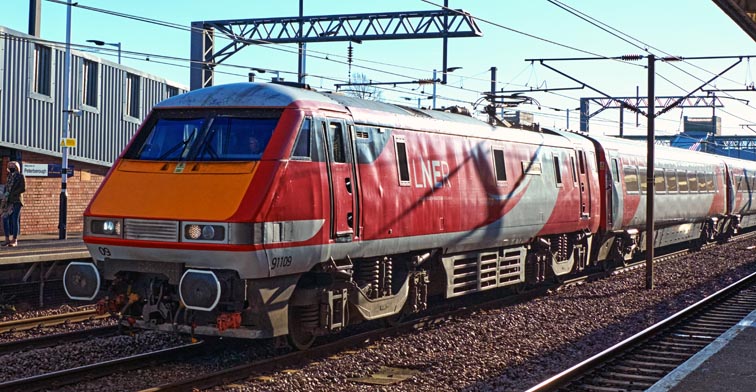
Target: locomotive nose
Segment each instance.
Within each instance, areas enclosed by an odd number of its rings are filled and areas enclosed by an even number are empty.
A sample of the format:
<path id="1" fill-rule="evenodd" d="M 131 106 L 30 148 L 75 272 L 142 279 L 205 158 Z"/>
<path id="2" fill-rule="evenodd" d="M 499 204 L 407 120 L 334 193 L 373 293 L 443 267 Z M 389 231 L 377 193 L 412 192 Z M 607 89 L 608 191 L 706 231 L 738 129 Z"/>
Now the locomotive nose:
<path id="1" fill-rule="evenodd" d="M 98 292 L 100 287 L 100 275 L 95 265 L 91 263 L 79 262 L 72 262 L 65 268 L 63 280 L 64 289 L 69 298 L 76 300 L 90 300 L 94 299 Z"/>
<path id="2" fill-rule="evenodd" d="M 221 286 L 217 277 L 213 272 L 200 270 L 189 269 L 184 273 L 179 284 L 179 292 L 181 300 L 186 306 L 189 309 L 205 311 L 210 311 L 218 304 L 221 294 Z"/>

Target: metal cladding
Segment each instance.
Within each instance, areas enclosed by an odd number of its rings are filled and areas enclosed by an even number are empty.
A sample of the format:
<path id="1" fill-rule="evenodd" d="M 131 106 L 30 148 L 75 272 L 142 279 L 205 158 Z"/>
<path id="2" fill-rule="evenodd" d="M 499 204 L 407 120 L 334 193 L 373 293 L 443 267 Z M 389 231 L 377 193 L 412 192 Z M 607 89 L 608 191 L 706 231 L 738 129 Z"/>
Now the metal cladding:
<path id="1" fill-rule="evenodd" d="M 72 109 L 70 137 L 77 139 L 77 147 L 69 150 L 69 159 L 108 166 L 112 164 L 137 130 L 142 120 L 156 103 L 171 96 L 186 91 L 185 87 L 119 64 L 79 51 L 72 51 L 71 72 L 71 83 Z M 0 146 L 29 150 L 48 155 L 61 155 L 59 144 L 63 128 L 63 98 L 64 92 L 63 79 L 65 52 L 64 46 L 47 41 L 6 28 L 0 27 Z M 43 47 L 50 50 L 49 68 L 44 75 L 49 78 L 49 94 L 36 93 L 32 83 L 39 70 L 35 70 L 35 46 Z M 127 78 L 129 74 L 138 81 L 134 95 L 137 111 L 127 116 Z M 97 95 L 90 102 L 93 106 L 85 105 L 85 63 L 94 70 L 90 80 L 96 83 L 88 93 Z"/>

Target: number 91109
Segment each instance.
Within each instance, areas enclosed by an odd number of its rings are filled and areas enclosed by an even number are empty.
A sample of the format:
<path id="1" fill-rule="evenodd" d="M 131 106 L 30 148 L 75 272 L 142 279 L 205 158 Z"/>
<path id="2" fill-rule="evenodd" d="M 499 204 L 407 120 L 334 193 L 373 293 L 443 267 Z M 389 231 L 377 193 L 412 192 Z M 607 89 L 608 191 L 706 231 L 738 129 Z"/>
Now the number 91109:
<path id="1" fill-rule="evenodd" d="M 272 258 L 271 263 L 271 270 L 278 268 L 283 268 L 291 266 L 292 262 L 292 256 L 283 256 L 279 257 L 276 257 Z"/>

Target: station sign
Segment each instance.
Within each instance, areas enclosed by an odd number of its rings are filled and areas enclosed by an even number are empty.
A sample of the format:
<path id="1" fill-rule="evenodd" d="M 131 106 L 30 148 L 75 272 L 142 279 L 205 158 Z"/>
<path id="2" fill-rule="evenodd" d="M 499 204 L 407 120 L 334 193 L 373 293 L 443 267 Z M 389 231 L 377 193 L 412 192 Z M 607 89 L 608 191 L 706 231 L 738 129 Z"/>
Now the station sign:
<path id="1" fill-rule="evenodd" d="M 62 172 L 62 164 L 40 164 L 24 163 L 22 166 L 22 172 L 24 176 L 29 177 L 60 177 Z M 67 173 L 67 177 L 72 177 L 74 172 L 74 165 L 69 165 Z"/>
<path id="2" fill-rule="evenodd" d="M 77 145 L 77 140 L 74 138 L 61 138 L 60 146 L 62 147 L 75 148 Z"/>

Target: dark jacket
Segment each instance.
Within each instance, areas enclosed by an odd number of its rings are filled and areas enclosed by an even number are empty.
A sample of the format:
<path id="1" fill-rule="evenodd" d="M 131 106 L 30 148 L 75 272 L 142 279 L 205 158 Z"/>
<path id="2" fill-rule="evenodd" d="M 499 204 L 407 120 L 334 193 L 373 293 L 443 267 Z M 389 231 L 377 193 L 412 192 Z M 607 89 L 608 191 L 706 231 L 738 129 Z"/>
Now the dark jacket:
<path id="1" fill-rule="evenodd" d="M 10 173 L 6 186 L 6 191 L 8 194 L 7 203 L 20 203 L 23 207 L 23 195 L 22 195 L 25 191 L 25 178 L 20 172 Z"/>

